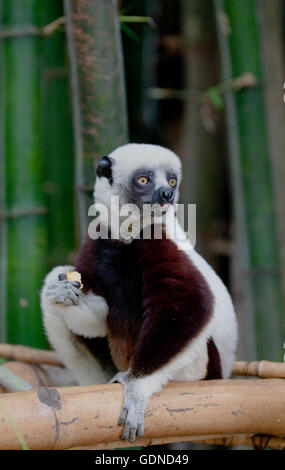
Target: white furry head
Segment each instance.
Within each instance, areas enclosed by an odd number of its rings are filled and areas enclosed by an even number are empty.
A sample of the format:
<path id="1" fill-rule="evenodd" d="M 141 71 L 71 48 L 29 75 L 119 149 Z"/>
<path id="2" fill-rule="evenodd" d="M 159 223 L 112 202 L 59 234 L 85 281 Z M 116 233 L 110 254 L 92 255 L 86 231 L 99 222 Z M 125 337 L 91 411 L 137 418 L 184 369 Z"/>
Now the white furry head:
<path id="1" fill-rule="evenodd" d="M 95 202 L 100 214 L 96 221 L 107 228 L 112 227 L 112 220 L 118 220 L 118 213 L 122 224 L 122 215 L 126 216 L 132 213 L 126 225 L 127 236 L 131 241 L 134 232 L 144 226 L 153 223 L 151 217 L 160 217 L 174 208 L 178 201 L 179 193 L 179 186 L 181 179 L 181 162 L 175 153 L 161 146 L 146 144 L 136 144 L 132 143 L 119 147 L 109 155 L 102 158 L 97 167 L 97 175 L 94 194 Z M 128 229 L 131 225 L 133 229 L 132 235 L 128 235 Z"/>
<path id="2" fill-rule="evenodd" d="M 110 196 L 120 196 L 120 205 L 129 203 L 135 201 L 127 199 L 131 194 L 130 188 L 132 175 L 138 170 L 143 169 L 153 171 L 157 180 L 155 188 L 160 184 L 167 184 L 167 172 L 175 174 L 177 178 L 177 182 L 175 202 L 178 203 L 178 190 L 181 179 L 181 163 L 177 155 L 170 150 L 158 145 L 132 143 L 120 147 L 114 150 L 108 157 L 111 162 L 111 177 L 109 178 L 102 176 L 96 178 L 94 196 L 96 202 L 108 204 Z"/>

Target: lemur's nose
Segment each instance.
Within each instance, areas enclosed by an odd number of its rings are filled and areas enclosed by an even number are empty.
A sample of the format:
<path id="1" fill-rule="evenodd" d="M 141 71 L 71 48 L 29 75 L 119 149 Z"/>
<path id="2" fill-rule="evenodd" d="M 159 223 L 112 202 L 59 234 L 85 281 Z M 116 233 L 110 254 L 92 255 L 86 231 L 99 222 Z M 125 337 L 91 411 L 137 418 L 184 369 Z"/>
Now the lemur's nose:
<path id="1" fill-rule="evenodd" d="M 174 191 L 169 188 L 160 188 L 159 196 L 161 204 L 162 203 L 172 203 L 174 199 Z"/>

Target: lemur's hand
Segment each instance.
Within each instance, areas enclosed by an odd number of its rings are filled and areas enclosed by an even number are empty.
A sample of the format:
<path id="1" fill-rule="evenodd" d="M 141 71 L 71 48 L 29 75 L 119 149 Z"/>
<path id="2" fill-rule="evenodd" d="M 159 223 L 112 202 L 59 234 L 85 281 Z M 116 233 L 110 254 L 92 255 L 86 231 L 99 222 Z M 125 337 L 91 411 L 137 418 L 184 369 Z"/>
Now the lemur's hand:
<path id="1" fill-rule="evenodd" d="M 144 432 L 144 414 L 147 403 L 147 399 L 139 392 L 139 388 L 137 385 L 137 379 L 130 376 L 129 372 L 119 372 L 111 379 L 109 383 L 119 382 L 125 387 L 125 396 L 124 405 L 119 418 L 118 424 L 125 427 L 120 437 L 123 440 L 127 440 L 132 443 L 136 441 L 136 436 L 143 436 Z"/>
<path id="2" fill-rule="evenodd" d="M 82 294 L 81 290 L 79 289 L 80 283 L 76 281 L 68 281 L 65 274 L 59 274 L 57 282 L 52 284 L 48 287 L 46 295 L 51 303 L 58 304 L 62 304 L 68 306 L 78 305 L 79 301 L 79 298 Z"/>

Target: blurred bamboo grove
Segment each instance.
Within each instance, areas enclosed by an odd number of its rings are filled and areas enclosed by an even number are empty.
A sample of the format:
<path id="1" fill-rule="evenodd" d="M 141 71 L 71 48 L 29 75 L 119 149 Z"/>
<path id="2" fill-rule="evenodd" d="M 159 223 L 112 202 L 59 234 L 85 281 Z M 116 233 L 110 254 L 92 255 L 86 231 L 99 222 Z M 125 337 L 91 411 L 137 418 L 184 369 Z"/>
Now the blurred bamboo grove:
<path id="1" fill-rule="evenodd" d="M 285 245 L 284 202 L 285 160 L 282 153 L 285 147 L 284 60 L 284 28 L 285 8 L 282 1 L 250 0 L 115 0 L 0 0 L 0 341 L 47 348 L 41 319 L 39 295 L 45 274 L 56 264 L 73 264 L 79 247 L 86 235 L 95 174 L 94 165 L 102 155 L 129 141 L 157 143 L 170 147 L 181 156 L 184 166 L 181 203 L 197 203 L 197 248 L 216 270 L 231 290 L 237 310 L 240 332 L 239 359 L 252 360 L 257 359 L 282 360 L 285 337 Z"/>

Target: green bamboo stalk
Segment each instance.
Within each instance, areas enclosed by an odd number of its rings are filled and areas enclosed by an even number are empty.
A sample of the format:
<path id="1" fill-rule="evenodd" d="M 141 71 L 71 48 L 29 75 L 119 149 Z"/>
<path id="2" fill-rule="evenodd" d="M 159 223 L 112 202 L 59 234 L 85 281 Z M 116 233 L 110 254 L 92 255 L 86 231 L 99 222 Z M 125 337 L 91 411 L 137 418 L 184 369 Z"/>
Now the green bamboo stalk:
<path id="1" fill-rule="evenodd" d="M 280 271 L 276 233 L 276 223 L 274 215 L 274 204 L 269 157 L 262 84 L 263 73 L 261 59 L 259 30 L 257 24 L 256 5 L 253 0 L 242 0 L 238 2 L 215 0 L 220 42 L 223 80 L 230 79 L 229 72 L 235 77 L 247 72 L 254 74 L 260 84 L 254 88 L 244 89 L 235 93 L 232 110 L 234 114 L 228 123 L 229 139 L 233 133 L 238 140 L 235 150 L 230 154 L 233 180 L 233 189 L 238 192 L 232 195 L 236 202 L 236 215 L 241 212 L 241 219 L 235 221 L 244 231 L 241 242 L 246 241 L 245 252 L 242 256 L 245 262 L 245 271 L 240 274 L 247 278 L 251 290 L 254 312 L 257 349 L 257 357 L 272 360 L 280 360 L 283 353 L 284 330 L 283 309 L 280 285 Z M 248 270 L 246 266 L 248 260 Z"/>
<path id="2" fill-rule="evenodd" d="M 31 26 L 38 28 L 42 27 L 41 0 L 14 1 L 0 0 L 0 32 L 21 25 L 22 36 L 0 37 L 1 103 L 1 133 L 3 139 L 1 149 L 1 167 L 6 171 L 2 177 L 1 216 L 0 224 L 5 227 L 1 229 L 1 260 L 3 256 L 1 275 L 5 278 L 6 290 L 4 308 L 1 300 L 1 318 L 6 317 L 5 333 L 0 336 L 5 336 L 8 342 L 25 344 L 37 347 L 45 347 L 46 343 L 43 332 L 39 303 L 39 293 L 45 272 L 46 252 L 46 210 L 42 184 L 43 180 L 41 122 L 41 63 L 42 39 L 37 35 L 24 34 L 25 29 L 29 31 Z"/>
<path id="3" fill-rule="evenodd" d="M 143 31 L 142 44 L 142 67 L 141 71 L 142 79 L 142 109 L 141 107 L 142 123 L 141 134 L 137 140 L 160 144 L 161 136 L 159 136 L 159 108 L 158 101 L 150 98 L 148 90 L 158 85 L 158 70 L 155 65 L 159 54 L 159 32 L 157 28 L 145 26 Z M 159 3 L 151 0 L 145 0 L 145 11 L 148 16 L 151 17 L 155 25 L 159 12 Z M 128 115 L 133 116 L 133 114 Z"/>
<path id="4" fill-rule="evenodd" d="M 285 121 L 284 86 L 285 78 L 284 74 L 283 41 L 283 29 L 282 14 L 284 7 L 282 0 L 276 0 L 272 2 L 261 0 L 257 5 L 259 9 L 259 15 L 261 27 L 261 43 L 262 59 L 264 71 L 264 89 L 266 112 L 268 126 L 269 148 L 274 180 L 274 186 L 276 197 L 276 211 L 280 248 L 280 255 L 282 274 L 282 280 L 283 302 L 285 302 L 285 226 L 284 222 L 285 212 L 284 208 L 285 192 L 284 182 L 285 180 L 285 161 L 284 157 L 285 139 Z"/>
<path id="5" fill-rule="evenodd" d="M 74 159 L 72 119 L 72 113 L 66 47 L 66 37 L 63 27 L 44 40 L 43 89 L 43 130 L 45 173 L 44 190 L 47 196 L 48 213 L 47 217 L 48 229 L 48 268 L 60 264 L 73 264 L 72 254 L 75 250 L 75 212 L 74 189 Z M 63 15 L 63 3 L 56 0 L 49 0 L 44 2 L 45 8 L 45 24 L 50 24 Z"/>
<path id="6" fill-rule="evenodd" d="M 189 95 L 198 96 L 197 100 L 185 100 L 185 114 L 183 128 L 183 173 L 181 202 L 197 204 L 197 248 L 216 269 L 221 268 L 221 259 L 213 249 L 214 241 L 226 237 L 225 228 L 228 224 L 227 217 L 227 199 L 225 195 L 228 189 L 226 184 L 227 178 L 225 150 L 223 143 L 223 136 L 222 127 L 213 123 L 217 117 L 215 111 L 209 101 L 202 102 L 202 97 L 208 89 L 220 81 L 217 51 L 217 41 L 215 29 L 214 13 L 211 0 L 183 0 L 181 13 L 185 55 L 185 84 Z M 207 118 L 202 118 L 205 108 L 209 109 Z M 213 130 L 209 129 L 213 124 Z"/>
<path id="7" fill-rule="evenodd" d="M 157 28 L 151 27 L 155 22 L 151 15 L 155 15 L 157 6 L 156 2 L 148 0 L 142 0 L 133 4 L 131 11 L 141 16 L 123 16 L 125 18 L 149 18 L 148 23 L 136 22 L 131 25 L 131 30 L 125 30 L 125 24 L 121 24 L 122 34 L 122 41 L 124 56 L 124 62 L 126 85 L 128 114 L 131 118 L 129 124 L 129 132 L 131 141 L 135 142 L 140 141 L 155 143 L 157 131 L 157 101 L 150 98 L 147 93 L 147 90 L 154 85 L 156 78 L 156 71 L 153 65 L 157 54 L 158 44 Z M 123 14 L 130 4 L 128 0 L 124 0 L 121 5 L 121 10 Z M 122 14 L 120 15 L 120 22 L 122 18 Z"/>
<path id="8" fill-rule="evenodd" d="M 4 343 L 7 339 L 7 325 L 6 321 L 7 301 L 7 280 L 6 276 L 7 266 L 7 253 L 8 249 L 7 240 L 7 224 L 5 218 L 0 221 L 0 341 Z M 4 125 L 5 121 L 4 102 L 5 97 L 4 86 L 4 68 L 0 66 L 0 212 L 2 213 L 6 212 L 6 176 L 4 134 L 5 134 Z M 4 64 L 4 54 L 2 41 L 0 39 L 0 64 Z M 2 9 L 1 1 L 0 2 L 0 14 Z"/>
<path id="9" fill-rule="evenodd" d="M 118 146 L 127 143 L 128 139 L 126 106 L 123 67 L 123 62 L 117 4 L 117 0 L 64 0 L 67 33 L 72 82 L 74 131 L 76 154 L 76 189 L 80 235 L 81 241 L 83 241 L 87 232 L 88 220 L 88 209 L 92 202 L 92 191 L 94 183 L 94 158 L 97 163 L 101 155 L 107 154 Z"/>
<path id="10" fill-rule="evenodd" d="M 238 130 L 237 113 L 235 102 L 235 95 L 234 90 L 229 90 L 224 96 L 225 106 L 225 111 L 228 139 L 227 139 L 231 185 L 234 227 L 233 232 L 234 250 L 232 259 L 231 270 L 231 281 L 235 306 L 237 311 L 240 336 L 238 348 L 238 357 L 245 360 L 255 360 L 257 356 L 253 300 L 251 280 L 243 274 L 249 271 L 249 253 L 248 240 L 246 230 L 244 195 L 242 189 L 242 181 L 240 161 L 240 146 Z M 225 37 L 229 32 L 229 26 L 223 8 L 223 2 L 220 0 L 215 0 L 215 8 L 217 23 L 217 32 L 218 36 L 222 79 L 227 80 L 231 80 L 233 76 L 230 51 L 228 42 Z"/>
<path id="11" fill-rule="evenodd" d="M 125 31 L 125 24 L 121 25 L 122 33 L 122 44 L 124 56 L 124 62 L 126 86 L 127 98 L 128 115 L 133 117 L 132 118 L 129 123 L 129 132 L 132 141 L 140 141 L 143 137 L 143 119 L 142 115 L 143 101 L 143 77 L 142 73 L 143 69 L 143 33 L 145 28 L 145 24 L 135 24 L 137 23 L 131 25 L 131 32 L 127 29 Z M 135 3 L 135 13 L 138 15 L 145 15 L 145 0 Z M 121 6 L 122 13 L 129 3 L 128 1 L 124 1 Z"/>

